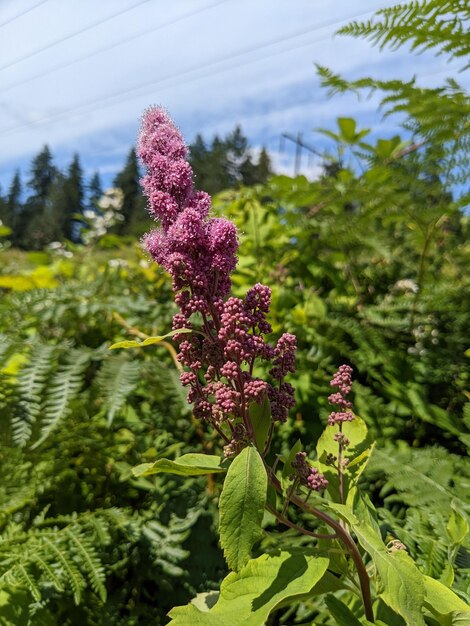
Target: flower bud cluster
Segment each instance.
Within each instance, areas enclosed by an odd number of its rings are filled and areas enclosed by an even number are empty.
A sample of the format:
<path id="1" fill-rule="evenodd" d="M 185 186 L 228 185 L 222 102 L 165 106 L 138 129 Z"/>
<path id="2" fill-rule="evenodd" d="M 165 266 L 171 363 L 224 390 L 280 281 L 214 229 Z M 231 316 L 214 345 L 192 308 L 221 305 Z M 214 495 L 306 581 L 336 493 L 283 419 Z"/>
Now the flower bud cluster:
<path id="1" fill-rule="evenodd" d="M 328 486 L 328 480 L 315 468 L 308 463 L 306 452 L 298 452 L 292 462 L 292 466 L 294 473 L 290 478 L 294 480 L 297 479 L 300 483 L 302 485 L 314 491 L 322 491 Z"/>
<path id="2" fill-rule="evenodd" d="M 329 404 L 337 405 L 339 410 L 331 412 L 328 418 L 328 424 L 330 425 L 341 424 L 345 422 L 354 420 L 354 415 L 351 409 L 353 404 L 345 397 L 350 393 L 352 386 L 352 368 L 347 365 L 341 365 L 331 381 L 330 382 L 330 386 L 338 388 L 340 390 L 332 394 L 328 397 Z"/>
<path id="3" fill-rule="evenodd" d="M 188 401 L 194 404 L 194 415 L 219 427 L 225 421 L 230 430 L 227 440 L 226 455 L 236 454 L 252 437 L 249 413 L 249 404 L 269 399 L 273 421 L 286 421 L 289 409 L 294 405 L 294 388 L 283 380 L 287 374 L 295 371 L 296 338 L 288 333 L 282 335 L 274 349 L 263 337 L 272 330 L 266 318 L 270 307 L 271 289 L 259 283 L 249 290 L 244 299 L 228 297 L 231 289 L 230 275 L 237 263 L 238 238 L 235 224 L 223 218 L 209 216 L 211 200 L 207 194 L 193 189 L 193 172 L 187 160 L 187 149 L 180 133 L 164 110 L 155 106 L 145 113 L 138 144 L 138 153 L 148 172 L 141 182 L 149 201 L 149 211 L 160 226 L 145 236 L 144 243 L 152 257 L 171 275 L 176 303 L 181 311 L 173 318 L 173 329 L 193 328 L 193 315 L 197 314 L 201 322 L 194 333 L 173 336 L 179 344 L 178 360 L 188 369 L 181 375 L 181 383 L 189 388 Z M 256 358 L 271 362 L 272 385 L 252 375 Z"/>

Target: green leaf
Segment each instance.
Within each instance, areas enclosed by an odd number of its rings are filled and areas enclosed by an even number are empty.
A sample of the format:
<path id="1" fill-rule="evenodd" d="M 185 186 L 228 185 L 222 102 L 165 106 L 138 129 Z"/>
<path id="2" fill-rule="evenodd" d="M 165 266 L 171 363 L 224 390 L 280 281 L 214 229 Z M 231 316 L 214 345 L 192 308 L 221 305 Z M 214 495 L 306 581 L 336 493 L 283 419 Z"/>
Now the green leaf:
<path id="1" fill-rule="evenodd" d="M 361 622 L 354 615 L 347 605 L 346 605 L 340 600 L 331 594 L 328 594 L 325 599 L 325 602 L 330 613 L 333 617 L 338 625 L 339 626 L 362 626 Z"/>
<path id="2" fill-rule="evenodd" d="M 246 564 L 249 559 L 252 545 L 260 538 L 262 522 L 267 490 L 267 474 L 262 460 L 256 448 L 251 446 L 244 449 L 233 461 L 227 473 L 220 499 L 219 508 L 220 512 L 219 529 L 222 548 L 229 568 L 238 571 Z"/>
<path id="3" fill-rule="evenodd" d="M 342 425 L 342 432 L 350 441 L 346 454 L 350 459 L 350 466 L 358 456 L 365 450 L 371 447 L 371 442 L 369 438 L 366 424 L 360 417 L 356 416 L 352 422 L 344 422 Z M 338 443 L 334 440 L 334 436 L 338 431 L 337 427 L 327 426 L 318 440 L 316 448 L 318 459 L 323 462 L 328 454 L 338 455 Z"/>
<path id="4" fill-rule="evenodd" d="M 450 626 L 454 625 L 464 626 L 470 623 L 470 606 L 462 600 L 449 588 L 444 585 L 440 582 L 428 576 L 423 576 L 424 581 L 425 597 L 424 603 L 426 608 L 434 615 L 443 626 Z"/>
<path id="5" fill-rule="evenodd" d="M 210 610 L 202 610 L 192 603 L 172 609 L 169 614 L 172 619 L 169 626 L 235 626 L 264 626 L 271 611 L 282 602 L 309 593 L 325 573 L 328 565 L 328 559 L 311 555 L 307 553 L 282 552 L 277 556 L 264 555 L 254 560 L 250 560 L 239 573 L 232 572 L 222 582 L 219 600 Z"/>
<path id="6" fill-rule="evenodd" d="M 341 140 L 342 140 L 348 143 L 353 143 L 355 138 L 356 126 L 356 121 L 352 118 L 338 118 L 337 122 L 341 132 Z"/>
<path id="7" fill-rule="evenodd" d="M 355 483 L 364 470 L 368 462 L 374 446 L 369 437 L 367 426 L 360 417 L 356 416 L 353 421 L 342 423 L 342 431 L 349 440 L 350 444 L 343 454 L 343 458 L 349 458 L 349 463 L 344 469 L 343 492 L 345 499 L 351 489 L 351 485 Z M 316 448 L 319 463 L 315 464 L 322 473 L 324 473 L 329 482 L 328 491 L 334 500 L 339 500 L 338 479 L 337 470 L 325 464 L 328 454 L 338 457 L 338 444 L 333 438 L 338 431 L 337 427 L 327 426 L 318 440 Z"/>
<path id="8" fill-rule="evenodd" d="M 174 460 L 171 460 L 163 458 L 159 459 L 152 463 L 147 463 L 141 464 L 133 468 L 132 472 L 134 476 L 139 477 L 162 473 L 169 473 L 184 476 L 192 476 L 223 472 L 227 470 L 220 464 L 224 461 L 219 456 L 196 453 L 188 453 Z"/>
<path id="9" fill-rule="evenodd" d="M 350 507 L 330 502 L 329 506 L 339 514 L 350 525 L 360 544 L 369 554 L 373 561 L 381 580 L 383 589 L 381 596 L 385 603 L 404 618 L 405 622 L 414 626 L 426 626 L 421 611 L 424 601 L 424 580 L 423 576 L 407 553 L 401 550 L 390 552 L 385 545 L 377 531 L 369 524 L 355 516 Z"/>
<path id="10" fill-rule="evenodd" d="M 266 444 L 270 427 L 272 422 L 270 404 L 266 395 L 265 395 L 261 404 L 256 402 L 252 402 L 249 407 L 249 414 L 253 428 L 257 448 L 261 454 L 262 453 Z"/>
<path id="11" fill-rule="evenodd" d="M 462 514 L 455 506 L 452 502 L 452 509 L 450 517 L 446 527 L 447 533 L 450 539 L 452 544 L 459 545 L 463 542 L 469 531 L 469 526 L 466 518 Z"/>
<path id="12" fill-rule="evenodd" d="M 190 329 L 183 328 L 181 329 L 174 330 L 162 336 L 156 336 L 147 338 L 141 342 L 134 340 L 127 340 L 121 341 L 111 345 L 108 349 L 112 349 L 123 348 L 127 349 L 130 348 L 139 348 L 144 347 L 162 342 L 167 338 L 172 337 L 176 334 L 180 334 L 194 332 Z"/>
<path id="13" fill-rule="evenodd" d="M 284 462 L 282 473 L 282 478 L 287 479 L 292 472 L 292 463 L 297 453 L 302 450 L 302 444 L 300 440 L 297 440 L 291 449 L 287 457 Z"/>

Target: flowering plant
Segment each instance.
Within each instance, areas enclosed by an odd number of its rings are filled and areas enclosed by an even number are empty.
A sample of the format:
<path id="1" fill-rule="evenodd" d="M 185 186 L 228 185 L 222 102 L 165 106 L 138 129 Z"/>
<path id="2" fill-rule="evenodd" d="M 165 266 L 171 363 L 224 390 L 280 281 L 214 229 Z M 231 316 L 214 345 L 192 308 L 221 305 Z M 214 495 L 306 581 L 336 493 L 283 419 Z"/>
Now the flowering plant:
<path id="1" fill-rule="evenodd" d="M 223 582 L 215 604 L 213 594 L 202 594 L 187 606 L 174 608 L 170 613 L 173 626 L 246 624 L 253 626 L 265 624 L 273 610 L 302 598 L 327 594 L 325 602 L 338 624 L 392 623 L 419 626 L 427 623 L 454 624 L 453 615 L 469 615 L 467 605 L 444 585 L 422 574 L 399 541 L 384 543 L 373 507 L 367 495 L 360 492 L 358 481 L 373 449 L 364 422 L 354 414 L 349 394 L 352 386 L 352 368 L 343 364 L 331 380 L 333 391 L 328 399 L 333 409 L 316 447 L 316 461 L 310 460 L 298 441 L 287 455 L 276 454 L 273 445 L 275 428 L 281 427 L 294 403 L 294 389 L 286 379 L 295 369 L 296 337 L 286 332 L 272 345 L 266 338 L 272 331 L 268 318 L 271 292 L 268 286 L 256 283 L 242 299 L 231 296 L 231 274 L 237 263 L 238 236 L 235 226 L 228 220 L 210 215 L 210 196 L 194 189 L 192 173 L 182 135 L 162 108 L 150 108 L 144 116 L 138 147 L 139 156 L 148 171 L 142 183 L 149 200 L 149 210 L 159 226 L 143 239 L 151 256 L 171 275 L 178 312 L 173 319 L 173 330 L 165 336 L 145 339 L 145 346 L 171 336 L 178 345 L 182 385 L 188 388 L 188 400 L 193 406 L 194 416 L 216 431 L 223 445 L 223 455 L 187 454 L 173 460 L 161 458 L 134 468 L 135 476 L 147 476 L 163 472 L 185 475 L 226 473 L 219 503 L 219 534 L 230 573 Z M 301 548 L 275 549 L 252 559 L 252 550 L 262 536 L 265 519 L 292 528 L 313 542 Z M 342 601 L 356 593 L 361 603 Z M 123 342 L 115 346 L 132 347 L 138 342 Z"/>
<path id="2" fill-rule="evenodd" d="M 82 217 L 86 220 L 87 228 L 81 232 L 81 239 L 85 245 L 90 245 L 97 242 L 103 236 L 114 226 L 124 220 L 124 216 L 121 212 L 124 198 L 122 190 L 118 188 L 108 188 L 102 195 L 96 204 L 97 210 L 86 209 Z"/>

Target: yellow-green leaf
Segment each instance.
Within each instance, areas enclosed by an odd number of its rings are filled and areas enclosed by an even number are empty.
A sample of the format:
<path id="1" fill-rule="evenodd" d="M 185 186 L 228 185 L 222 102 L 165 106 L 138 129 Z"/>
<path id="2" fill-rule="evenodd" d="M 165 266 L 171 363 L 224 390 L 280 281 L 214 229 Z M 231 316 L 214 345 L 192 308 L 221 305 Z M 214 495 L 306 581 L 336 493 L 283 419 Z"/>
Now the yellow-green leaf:
<path id="1" fill-rule="evenodd" d="M 174 460 L 161 458 L 152 463 L 147 463 L 141 464 L 133 468 L 132 472 L 134 476 L 139 477 L 148 476 L 161 473 L 168 473 L 185 476 L 191 476 L 222 472 L 227 471 L 221 464 L 224 460 L 218 456 L 195 453 L 188 453 Z"/>
<path id="2" fill-rule="evenodd" d="M 172 337 L 176 334 L 180 334 L 192 332 L 192 330 L 184 328 L 180 329 L 174 330 L 162 336 L 157 336 L 149 337 L 142 341 L 130 340 L 126 340 L 115 343 L 110 346 L 109 349 L 115 349 L 122 348 L 126 349 L 131 348 L 140 348 L 159 343 L 170 337 Z"/>
<path id="3" fill-rule="evenodd" d="M 199 601 L 173 608 L 168 615 L 172 618 L 169 626 L 264 626 L 271 612 L 282 603 L 305 595 L 312 591 L 325 574 L 329 559 L 305 553 L 293 552 L 282 552 L 275 556 L 265 554 L 258 558 L 249 561 L 239 573 L 231 572 L 222 583 L 219 597 L 215 605 L 209 607 L 210 603 L 202 607 Z"/>

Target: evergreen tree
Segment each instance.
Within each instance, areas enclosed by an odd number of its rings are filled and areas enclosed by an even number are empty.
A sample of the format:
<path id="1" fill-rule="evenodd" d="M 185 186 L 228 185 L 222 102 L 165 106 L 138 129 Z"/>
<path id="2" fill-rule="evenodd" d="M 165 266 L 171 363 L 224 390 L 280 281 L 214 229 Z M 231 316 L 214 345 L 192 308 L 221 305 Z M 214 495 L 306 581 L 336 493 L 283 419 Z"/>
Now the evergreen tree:
<path id="1" fill-rule="evenodd" d="M 217 134 L 213 139 L 209 148 L 199 133 L 190 147 L 190 162 L 194 172 L 196 188 L 203 189 L 213 195 L 225 189 L 235 187 L 239 185 L 251 185 L 265 182 L 272 172 L 269 156 L 266 150 L 262 149 L 258 162 L 254 163 L 251 155 L 247 138 L 243 134 L 239 125 L 222 140 Z"/>
<path id="2" fill-rule="evenodd" d="M 256 182 L 260 184 L 265 183 L 268 179 L 273 174 L 271 162 L 269 155 L 265 147 L 263 146 L 260 153 L 256 167 Z"/>
<path id="3" fill-rule="evenodd" d="M 248 148 L 248 140 L 242 133 L 241 128 L 238 124 L 234 130 L 225 138 L 225 146 L 227 154 L 229 179 L 228 187 L 236 186 L 242 179 L 240 168 L 243 162 L 246 161 Z"/>
<path id="4" fill-rule="evenodd" d="M 53 163 L 52 156 L 47 144 L 40 153 L 33 159 L 31 167 L 31 177 L 27 184 L 32 193 L 28 198 L 19 215 L 16 229 L 18 236 L 18 245 L 26 249 L 39 250 L 50 241 L 45 231 L 43 233 L 43 224 L 49 217 L 48 197 L 53 183 L 57 177 L 57 170 Z"/>
<path id="5" fill-rule="evenodd" d="M 20 207 L 21 183 L 18 170 L 14 176 L 7 194 L 5 197 L 0 193 L 0 218 L 4 224 L 12 228 L 14 227 L 15 215 L 19 213 Z"/>
<path id="6" fill-rule="evenodd" d="M 44 203 L 48 195 L 51 186 L 57 174 L 57 170 L 53 163 L 52 155 L 49 148 L 46 144 L 42 151 L 33 159 L 31 167 L 31 177 L 27 184 L 33 193 L 33 198 L 39 203 Z"/>
<path id="7" fill-rule="evenodd" d="M 227 143 L 221 139 L 216 135 L 212 142 L 209 154 L 208 154 L 204 189 L 212 196 L 222 190 L 233 186 L 230 174 L 230 165 L 227 150 Z"/>
<path id="8" fill-rule="evenodd" d="M 127 158 L 124 168 L 115 178 L 113 182 L 114 186 L 119 187 L 122 191 L 124 196 L 123 201 L 123 206 L 121 212 L 124 216 L 124 220 L 117 228 L 118 234 L 123 235 L 133 233 L 138 233 L 148 227 L 148 217 L 145 208 L 145 201 L 142 195 L 140 184 L 140 174 L 138 161 L 135 148 L 132 148 Z"/>
<path id="9" fill-rule="evenodd" d="M 2 220 L 4 224 L 5 222 L 5 218 L 7 201 L 5 197 L 3 196 L 1 186 L 0 187 L 0 220 Z"/>
<path id="10" fill-rule="evenodd" d="M 21 202 L 21 191 L 22 193 L 20 174 L 18 170 L 17 170 L 12 180 L 4 205 L 4 215 L 1 220 L 13 230 L 11 239 L 13 245 L 17 245 L 19 240 L 19 229 L 18 229 L 20 217 L 22 209 Z"/>
<path id="11" fill-rule="evenodd" d="M 200 134 L 197 134 L 194 141 L 190 146 L 190 152 L 189 161 L 192 167 L 194 173 L 195 185 L 198 189 L 206 189 L 206 185 L 208 168 L 209 150 Z"/>
<path id="12" fill-rule="evenodd" d="M 96 208 L 96 205 L 103 193 L 103 191 L 100 177 L 99 172 L 96 171 L 93 175 L 88 186 L 89 196 L 89 204 L 91 208 Z"/>
<path id="13" fill-rule="evenodd" d="M 257 163 L 254 163 L 250 154 L 248 153 L 241 164 L 239 169 L 241 177 L 241 181 L 245 186 L 249 186 L 257 184 L 264 184 L 272 174 L 271 164 L 269 156 L 264 146 L 261 150 Z"/>
<path id="14" fill-rule="evenodd" d="M 256 165 L 253 162 L 252 158 L 249 153 L 245 158 L 241 164 L 239 169 L 241 177 L 241 180 L 244 186 L 250 186 L 255 184 L 258 182 L 257 177 Z"/>
<path id="15" fill-rule="evenodd" d="M 55 200 L 52 214 L 56 216 L 61 226 L 61 230 L 64 237 L 71 240 L 76 239 L 76 230 L 77 220 L 76 216 L 83 213 L 84 205 L 84 195 L 83 174 L 78 155 L 76 153 L 68 169 L 67 175 L 61 182 L 63 185 L 63 192 L 56 193 L 57 200 Z"/>

